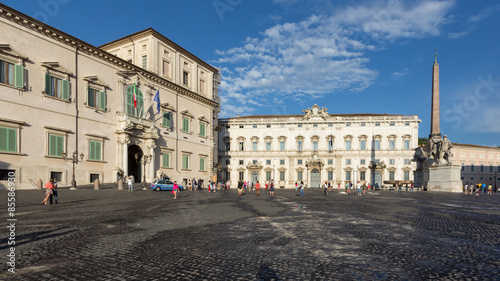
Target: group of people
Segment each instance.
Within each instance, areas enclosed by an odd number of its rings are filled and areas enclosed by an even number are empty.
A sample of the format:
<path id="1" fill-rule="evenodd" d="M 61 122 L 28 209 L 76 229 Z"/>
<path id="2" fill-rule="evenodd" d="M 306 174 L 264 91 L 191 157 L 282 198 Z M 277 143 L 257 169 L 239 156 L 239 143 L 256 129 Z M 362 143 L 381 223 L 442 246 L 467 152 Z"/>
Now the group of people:
<path id="1" fill-rule="evenodd" d="M 57 187 L 58 185 L 57 180 L 51 178 L 49 181 L 49 182 L 46 183 L 44 193 L 45 193 L 45 197 L 43 201 L 40 203 L 43 205 L 51 204 L 53 204 L 53 202 L 54 200 L 57 205 L 58 203 L 58 196 Z"/>
<path id="2" fill-rule="evenodd" d="M 238 188 L 238 196 L 241 196 L 247 192 L 251 193 L 254 189 L 256 193 L 256 196 L 260 196 L 260 192 L 261 186 L 259 181 L 256 181 L 256 183 L 244 181 L 238 181 L 237 190 Z M 264 186 L 267 191 L 268 189 L 272 198 L 275 194 L 275 186 L 274 179 L 270 181 L 265 183 Z"/>
<path id="3" fill-rule="evenodd" d="M 488 189 L 487 193 L 490 195 L 492 195 L 493 189 L 492 185 L 490 183 L 487 187 L 485 183 L 471 184 L 473 183 L 469 184 L 468 182 L 464 185 L 463 190 L 464 192 L 467 196 L 467 194 L 479 196 L 480 192 L 482 194 L 486 194 L 486 188 Z"/>

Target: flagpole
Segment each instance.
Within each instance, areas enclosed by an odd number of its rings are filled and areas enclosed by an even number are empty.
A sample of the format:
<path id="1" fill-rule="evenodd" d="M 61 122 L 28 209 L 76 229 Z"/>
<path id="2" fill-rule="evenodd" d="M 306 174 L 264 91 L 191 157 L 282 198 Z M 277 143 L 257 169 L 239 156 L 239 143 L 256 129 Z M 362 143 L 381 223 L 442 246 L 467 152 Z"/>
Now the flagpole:
<path id="1" fill-rule="evenodd" d="M 144 116 L 142 117 L 143 119 L 147 116 L 146 115 L 154 102 L 155 102 L 154 98 L 153 98 L 150 103 L 146 110 L 144 112 Z"/>

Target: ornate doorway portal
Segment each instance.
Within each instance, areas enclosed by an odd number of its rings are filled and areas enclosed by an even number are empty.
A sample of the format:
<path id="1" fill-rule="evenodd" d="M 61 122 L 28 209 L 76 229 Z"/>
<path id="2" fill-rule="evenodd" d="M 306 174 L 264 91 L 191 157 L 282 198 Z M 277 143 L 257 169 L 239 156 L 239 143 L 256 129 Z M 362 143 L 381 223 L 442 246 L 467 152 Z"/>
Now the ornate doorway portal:
<path id="1" fill-rule="evenodd" d="M 374 176 L 374 186 L 382 187 L 382 181 L 381 172 L 379 171 L 375 171 Z"/>
<path id="2" fill-rule="evenodd" d="M 258 173 L 256 172 L 252 172 L 251 175 L 251 183 L 253 183 L 255 185 L 257 181 L 259 181 Z"/>
<path id="3" fill-rule="evenodd" d="M 320 173 L 318 169 L 313 169 L 311 172 L 311 188 L 319 188 L 320 186 L 321 180 Z"/>
<path id="4" fill-rule="evenodd" d="M 141 182 L 142 179 L 141 164 L 137 162 L 142 159 L 143 153 L 142 149 L 138 146 L 136 145 L 132 145 L 128 147 L 128 171 L 127 176 L 133 176 L 135 180 L 136 183 Z M 138 156 L 138 161 L 136 161 L 135 156 L 136 153 Z"/>

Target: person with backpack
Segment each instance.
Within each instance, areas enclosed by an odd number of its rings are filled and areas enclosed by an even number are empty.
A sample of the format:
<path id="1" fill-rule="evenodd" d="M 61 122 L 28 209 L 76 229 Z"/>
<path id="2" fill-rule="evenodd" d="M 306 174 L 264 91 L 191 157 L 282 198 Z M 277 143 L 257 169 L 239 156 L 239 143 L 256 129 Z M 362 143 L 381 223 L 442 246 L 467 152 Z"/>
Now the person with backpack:
<path id="1" fill-rule="evenodd" d="M 304 197 L 304 188 L 303 181 L 301 181 L 298 188 L 299 188 L 300 192 L 300 197 Z"/>

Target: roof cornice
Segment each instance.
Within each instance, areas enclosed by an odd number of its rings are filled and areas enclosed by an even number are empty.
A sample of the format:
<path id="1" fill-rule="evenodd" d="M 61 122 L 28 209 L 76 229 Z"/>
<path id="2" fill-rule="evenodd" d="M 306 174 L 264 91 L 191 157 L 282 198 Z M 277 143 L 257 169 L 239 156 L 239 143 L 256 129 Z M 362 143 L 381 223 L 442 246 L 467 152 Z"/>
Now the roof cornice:
<path id="1" fill-rule="evenodd" d="M 36 32 L 89 55 L 100 59 L 128 71 L 136 71 L 146 78 L 156 83 L 178 92 L 178 93 L 199 101 L 211 106 L 218 106 L 219 103 L 188 90 L 169 81 L 151 72 L 145 70 L 86 42 L 59 30 L 20 12 L 1 3 L 0 4 L 0 17 L 4 18 L 19 25 Z"/>

